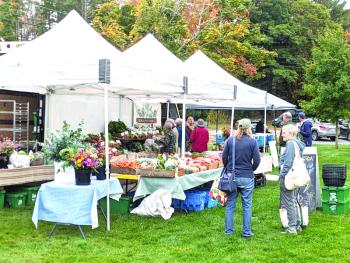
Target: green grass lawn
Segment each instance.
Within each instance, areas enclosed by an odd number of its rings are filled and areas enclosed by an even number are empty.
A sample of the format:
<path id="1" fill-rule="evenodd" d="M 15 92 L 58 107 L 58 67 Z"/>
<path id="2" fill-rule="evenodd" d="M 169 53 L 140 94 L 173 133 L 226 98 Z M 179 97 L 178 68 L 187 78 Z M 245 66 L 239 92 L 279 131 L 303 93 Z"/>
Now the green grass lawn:
<path id="1" fill-rule="evenodd" d="M 131 215 L 125 216 L 112 216 L 111 232 L 104 231 L 104 224 L 100 215 L 100 228 L 93 230 L 88 227 L 84 227 L 87 237 L 87 241 L 82 240 L 76 228 L 59 226 L 53 238 L 48 239 L 48 235 L 53 223 L 39 221 L 39 230 L 35 230 L 31 220 L 32 209 L 0 209 L 0 262 L 350 262 L 350 216 L 335 216 L 325 215 L 320 211 L 311 214 L 309 227 L 298 236 L 287 236 L 280 234 L 280 226 L 278 210 L 279 202 L 279 190 L 276 182 L 268 182 L 266 187 L 256 189 L 254 193 L 252 229 L 255 235 L 251 240 L 241 239 L 240 234 L 242 221 L 241 216 L 240 201 L 236 212 L 235 235 L 228 237 L 223 234 L 225 209 L 221 207 L 205 210 L 203 212 L 186 214 L 176 212 L 170 220 L 166 221 L 159 218 L 143 218 Z M 349 163 L 350 146 L 341 146 L 340 150 L 336 151 L 333 146 L 323 146 L 318 146 L 320 166 L 324 163 Z"/>

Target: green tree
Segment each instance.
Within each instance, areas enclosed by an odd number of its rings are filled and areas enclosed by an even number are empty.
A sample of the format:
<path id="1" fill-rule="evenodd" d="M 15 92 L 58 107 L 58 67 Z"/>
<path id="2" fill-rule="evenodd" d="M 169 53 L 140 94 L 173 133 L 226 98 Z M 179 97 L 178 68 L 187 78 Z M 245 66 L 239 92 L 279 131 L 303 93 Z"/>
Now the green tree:
<path id="1" fill-rule="evenodd" d="M 18 40 L 18 30 L 19 30 L 18 26 L 20 18 L 23 14 L 22 10 L 23 12 L 22 6 L 23 8 L 22 2 L 17 0 L 6 0 L 8 1 L 0 2 L 0 38 L 1 38 L 6 41 L 14 41 Z"/>
<path id="2" fill-rule="evenodd" d="M 341 24 L 345 30 L 349 30 L 350 28 L 350 11 L 349 9 L 345 9 L 346 4 L 346 0 L 315 0 L 315 2 L 324 5 L 330 12 L 331 18 L 336 22 Z"/>
<path id="3" fill-rule="evenodd" d="M 104 37 L 111 43 L 119 49 L 124 51 L 130 44 L 130 39 L 131 39 L 129 35 L 133 25 L 135 23 L 134 6 L 129 4 L 120 5 L 115 2 L 109 2 L 100 6 L 97 10 L 92 22 L 93 27 Z"/>
<path id="4" fill-rule="evenodd" d="M 322 5 L 314 3 L 308 0 L 297 0 L 293 1 L 285 0 L 271 0 L 259 1 L 255 0 L 255 7 L 251 9 L 250 19 L 253 23 L 260 26 L 262 32 L 266 35 L 267 41 L 262 45 L 268 50 L 277 52 L 276 63 L 272 63 L 266 66 L 263 70 L 265 73 L 266 77 L 253 83 L 257 86 L 263 88 L 272 93 L 289 101 L 297 103 L 299 99 L 304 97 L 302 87 L 305 73 L 304 68 L 306 64 L 311 58 L 311 50 L 318 35 L 323 33 L 325 29 L 332 27 L 334 23 L 331 19 L 330 15 L 327 9 Z"/>
<path id="5" fill-rule="evenodd" d="M 316 114 L 321 118 L 328 119 L 336 124 L 336 130 L 338 131 L 338 122 L 340 118 L 348 118 L 350 114 L 350 45 L 346 41 L 344 31 L 339 27 L 338 29 L 328 30 L 318 38 L 317 44 L 312 50 L 312 59 L 306 68 L 305 82 L 304 87 L 305 92 L 313 99 L 310 101 L 304 101 L 301 106 L 308 112 Z M 336 148 L 338 148 L 338 132 L 336 133 Z"/>

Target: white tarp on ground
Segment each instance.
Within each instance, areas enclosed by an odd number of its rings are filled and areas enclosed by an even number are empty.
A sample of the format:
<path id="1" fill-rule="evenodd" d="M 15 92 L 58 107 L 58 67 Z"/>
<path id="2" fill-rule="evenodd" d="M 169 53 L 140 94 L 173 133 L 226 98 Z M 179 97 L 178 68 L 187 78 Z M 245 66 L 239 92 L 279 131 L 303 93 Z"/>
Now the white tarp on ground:
<path id="1" fill-rule="evenodd" d="M 265 106 L 265 91 L 252 87 L 242 82 L 227 72 L 209 58 L 201 51 L 198 51 L 185 61 L 186 68 L 189 78 L 189 93 L 188 98 L 195 102 L 193 103 L 189 102 L 189 107 L 208 108 L 232 108 L 233 93 L 234 85 L 237 85 L 237 98 L 235 104 L 235 108 L 248 109 L 263 109 Z M 295 108 L 295 105 L 289 103 L 269 93 L 267 95 L 267 108 Z M 199 99 L 207 99 L 207 102 L 200 101 Z M 205 94 L 201 96 L 195 94 Z M 201 78 L 200 82 L 196 81 Z"/>

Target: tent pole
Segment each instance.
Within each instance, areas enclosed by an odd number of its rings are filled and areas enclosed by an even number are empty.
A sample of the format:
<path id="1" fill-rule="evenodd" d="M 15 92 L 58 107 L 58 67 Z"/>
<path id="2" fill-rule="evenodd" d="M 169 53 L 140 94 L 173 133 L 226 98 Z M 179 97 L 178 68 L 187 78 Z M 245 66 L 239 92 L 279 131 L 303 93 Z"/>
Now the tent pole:
<path id="1" fill-rule="evenodd" d="M 169 101 L 167 101 L 167 121 L 169 119 L 169 115 L 170 107 Z"/>
<path id="2" fill-rule="evenodd" d="M 177 113 L 178 118 L 180 118 L 181 117 L 179 111 L 177 103 L 175 103 L 175 105 Z"/>
<path id="3" fill-rule="evenodd" d="M 110 179 L 109 160 L 109 147 L 108 120 L 108 89 L 107 84 L 104 84 L 104 111 L 105 123 L 104 127 L 105 131 L 105 151 L 106 165 L 105 170 L 106 168 L 107 186 L 107 231 L 110 231 L 110 197 L 109 199 L 110 191 Z"/>
<path id="4" fill-rule="evenodd" d="M 45 112 L 44 135 L 44 142 L 48 138 L 50 130 L 49 131 L 50 127 L 49 123 L 50 119 L 49 117 L 50 111 L 49 109 L 50 105 L 50 96 L 52 95 L 48 91 L 45 97 Z"/>
<path id="5" fill-rule="evenodd" d="M 234 122 L 235 106 L 234 108 L 236 97 L 237 99 L 237 85 L 234 85 L 233 96 L 232 106 L 231 117 L 231 129 L 230 133 L 232 137 L 233 135 Z"/>
<path id="6" fill-rule="evenodd" d="M 266 90 L 265 97 L 265 101 L 264 116 L 264 139 L 263 152 L 266 153 L 266 135 L 267 119 L 267 92 Z"/>
<path id="7" fill-rule="evenodd" d="M 232 103 L 231 118 L 231 132 L 230 132 L 232 137 L 233 134 L 234 122 L 234 116 L 235 112 L 234 114 L 235 109 L 234 104 L 234 99 Z"/>
<path id="8" fill-rule="evenodd" d="M 186 116 L 186 96 L 188 89 L 188 80 L 186 76 L 184 76 L 183 81 L 183 87 L 184 91 L 183 98 L 183 102 L 182 119 L 182 133 L 181 150 L 181 157 L 184 158 L 185 156 L 186 147 L 186 143 L 185 139 L 186 139 L 185 135 L 186 131 L 186 120 L 185 122 Z"/>

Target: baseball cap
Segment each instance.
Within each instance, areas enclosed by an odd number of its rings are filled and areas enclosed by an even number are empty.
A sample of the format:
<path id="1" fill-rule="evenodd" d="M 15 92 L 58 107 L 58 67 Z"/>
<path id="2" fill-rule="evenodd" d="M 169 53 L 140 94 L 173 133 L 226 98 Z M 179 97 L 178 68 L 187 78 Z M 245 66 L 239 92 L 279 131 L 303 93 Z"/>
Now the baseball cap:
<path id="1" fill-rule="evenodd" d="M 303 112 L 299 112 L 298 115 L 298 117 L 303 118 L 305 118 L 305 113 Z"/>
<path id="2" fill-rule="evenodd" d="M 251 121 L 248 119 L 243 119 L 239 120 L 239 126 L 240 128 L 245 129 L 251 128 Z"/>

